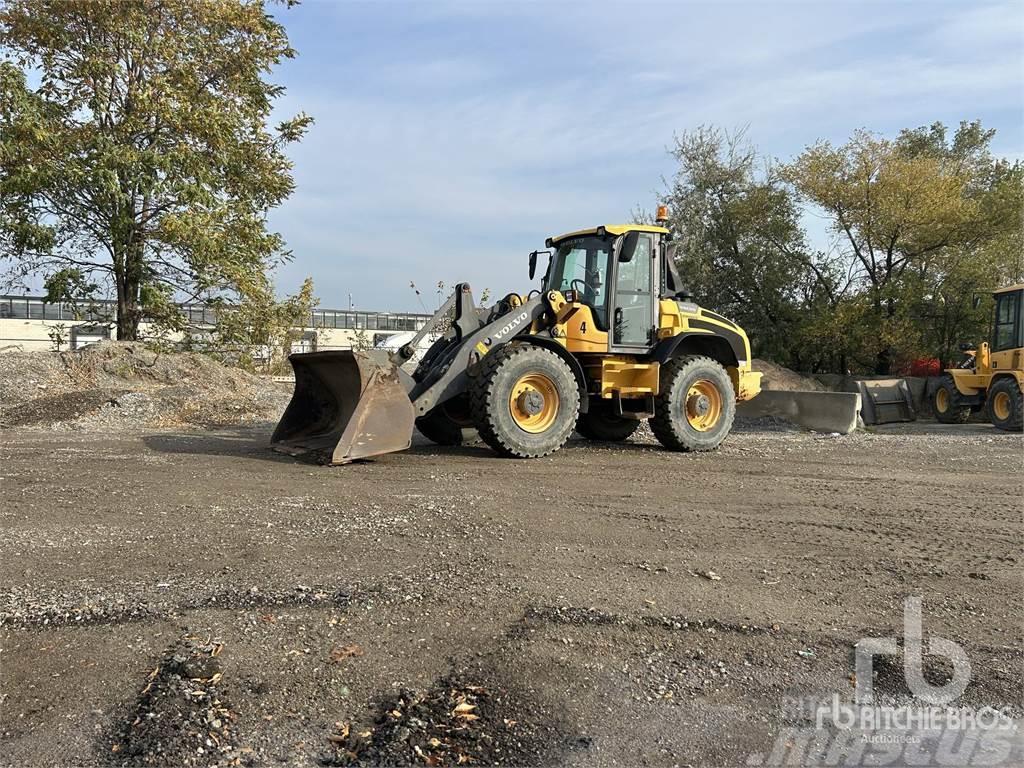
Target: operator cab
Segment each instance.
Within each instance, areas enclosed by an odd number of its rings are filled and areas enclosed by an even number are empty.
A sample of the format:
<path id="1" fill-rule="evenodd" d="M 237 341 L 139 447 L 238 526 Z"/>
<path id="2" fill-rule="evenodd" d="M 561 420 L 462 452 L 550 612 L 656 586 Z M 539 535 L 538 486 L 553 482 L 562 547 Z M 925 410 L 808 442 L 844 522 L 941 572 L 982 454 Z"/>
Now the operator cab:
<path id="1" fill-rule="evenodd" d="M 992 338 L 990 347 L 992 367 L 996 369 L 1013 369 L 1020 370 L 1024 365 L 1024 284 L 1016 284 L 1005 287 L 993 292 L 995 302 Z"/>
<path id="2" fill-rule="evenodd" d="M 608 333 L 608 351 L 647 352 L 656 344 L 659 319 L 659 297 L 673 296 L 680 290 L 678 277 L 670 256 L 665 255 L 669 232 L 664 226 L 634 225 L 608 225 L 549 238 L 547 244 L 550 261 L 543 279 L 543 291 L 560 291 L 569 303 L 578 303 L 588 307 L 596 330 Z M 531 279 L 535 270 L 537 251 L 531 254 Z M 666 274 L 667 265 L 671 265 L 671 275 Z"/>

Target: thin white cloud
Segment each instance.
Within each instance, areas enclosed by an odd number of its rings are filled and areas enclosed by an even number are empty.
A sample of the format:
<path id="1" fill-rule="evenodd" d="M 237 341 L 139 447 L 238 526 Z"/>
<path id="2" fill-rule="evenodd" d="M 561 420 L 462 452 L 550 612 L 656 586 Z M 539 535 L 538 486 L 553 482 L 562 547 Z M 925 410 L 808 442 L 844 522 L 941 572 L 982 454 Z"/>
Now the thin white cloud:
<path id="1" fill-rule="evenodd" d="M 408 278 L 422 285 L 460 277 L 501 290 L 524 288 L 523 254 L 554 232 L 627 217 L 634 204 L 650 204 L 661 177 L 673 171 L 664 150 L 675 132 L 709 122 L 731 126 L 750 124 L 750 137 L 769 153 L 789 157 L 820 136 L 841 142 L 859 126 L 888 132 L 941 120 L 979 119 L 1000 130 L 996 146 L 1019 157 L 1023 149 L 1021 7 L 1017 4 L 746 4 L 633 6 L 475 3 L 467 5 L 301 6 L 299 11 L 316 17 L 314 35 L 343 35 L 357 12 L 360 34 L 374 37 L 352 46 L 341 44 L 306 77 L 286 77 L 290 92 L 280 111 L 306 110 L 318 120 L 308 139 L 293 150 L 299 191 L 272 219 L 296 252 L 296 262 L 282 271 L 281 286 L 290 287 L 312 272 L 327 304 L 352 291 L 373 306 L 413 308 Z"/>

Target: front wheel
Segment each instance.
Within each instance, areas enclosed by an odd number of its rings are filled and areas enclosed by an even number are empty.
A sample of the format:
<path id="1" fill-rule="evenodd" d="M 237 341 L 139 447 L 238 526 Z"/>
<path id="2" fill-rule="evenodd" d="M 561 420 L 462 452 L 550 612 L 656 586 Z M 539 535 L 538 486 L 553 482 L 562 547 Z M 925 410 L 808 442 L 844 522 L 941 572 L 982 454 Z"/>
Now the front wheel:
<path id="1" fill-rule="evenodd" d="M 660 392 L 655 401 L 655 415 L 650 420 L 650 426 L 656 438 L 667 448 L 679 451 L 708 451 L 716 449 L 729 433 L 735 416 L 735 395 L 731 381 L 724 367 L 714 360 L 703 356 L 680 356 L 661 366 L 660 379 Z"/>
<path id="2" fill-rule="evenodd" d="M 970 417 L 971 411 L 971 405 L 962 403 L 962 398 L 953 376 L 948 373 L 939 378 L 932 400 L 933 410 L 938 421 L 942 423 L 955 424 L 967 423 Z"/>
<path id="3" fill-rule="evenodd" d="M 1020 387 L 1013 378 L 1002 378 L 990 387 L 988 394 L 989 412 L 991 422 L 997 428 L 1007 431 L 1021 432 L 1024 427 L 1024 401 Z"/>
<path id="4" fill-rule="evenodd" d="M 470 392 L 471 412 L 480 437 L 501 456 L 521 458 L 535 458 L 547 455 L 557 450 L 566 442 L 577 421 L 579 406 L 579 391 L 574 374 L 565 362 L 554 352 L 526 344 L 511 343 L 500 347 L 484 357 L 472 381 Z"/>

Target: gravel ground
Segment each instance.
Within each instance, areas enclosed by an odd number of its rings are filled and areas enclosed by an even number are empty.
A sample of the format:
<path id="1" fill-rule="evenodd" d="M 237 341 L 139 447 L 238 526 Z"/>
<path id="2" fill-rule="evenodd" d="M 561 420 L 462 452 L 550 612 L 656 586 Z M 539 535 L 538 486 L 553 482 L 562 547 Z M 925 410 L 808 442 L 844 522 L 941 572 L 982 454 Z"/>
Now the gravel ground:
<path id="1" fill-rule="evenodd" d="M 4 588 L 0 601 L 0 762 L 7 765 L 401 764 L 740 765 L 769 750 L 795 717 L 786 703 L 799 696 L 851 695 L 852 645 L 863 636 L 902 635 L 903 599 L 912 594 L 923 598 L 925 637 L 939 635 L 962 644 L 973 666 L 965 704 L 1022 707 L 1021 438 L 980 426 L 909 425 L 840 437 L 794 431 L 783 423 L 742 423 L 719 452 L 689 456 L 661 451 L 644 435 L 623 446 L 574 441 L 552 457 L 525 463 L 498 459 L 481 447 L 443 449 L 418 443 L 408 452 L 335 469 L 300 463 L 268 451 L 269 425 L 209 432 L 151 430 L 113 433 L 16 427 L 3 431 L 0 449 L 0 567 Z M 903 695 L 901 676 L 880 665 L 877 688 L 894 701 Z M 990 764 L 1019 765 L 1024 752 L 985 755 Z"/>

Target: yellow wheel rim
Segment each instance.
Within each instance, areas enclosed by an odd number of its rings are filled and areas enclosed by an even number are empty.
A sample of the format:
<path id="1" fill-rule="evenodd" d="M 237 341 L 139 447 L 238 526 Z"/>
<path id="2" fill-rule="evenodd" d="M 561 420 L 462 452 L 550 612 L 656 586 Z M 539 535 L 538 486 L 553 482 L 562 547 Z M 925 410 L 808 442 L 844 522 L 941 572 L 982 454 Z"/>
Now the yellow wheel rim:
<path id="1" fill-rule="evenodd" d="M 1009 420 L 1011 413 L 1011 399 L 1008 393 L 1004 392 L 998 392 L 994 397 L 992 403 L 993 414 L 1001 421 Z"/>
<path id="2" fill-rule="evenodd" d="M 529 433 L 541 433 L 550 428 L 555 421 L 558 414 L 560 401 L 557 389 L 551 379 L 540 373 L 530 373 L 519 378 L 512 389 L 509 400 L 509 407 L 513 419 L 520 428 Z"/>
<path id="3" fill-rule="evenodd" d="M 691 385 L 687 392 L 685 403 L 685 413 L 687 421 L 692 428 L 698 431 L 703 432 L 710 430 L 719 422 L 723 409 L 723 399 L 720 391 L 715 384 L 707 380 L 698 380 Z"/>
<path id="4" fill-rule="evenodd" d="M 936 409 L 940 412 L 946 412 L 949 407 L 949 394 L 945 388 L 941 388 L 936 391 L 935 401 Z"/>

